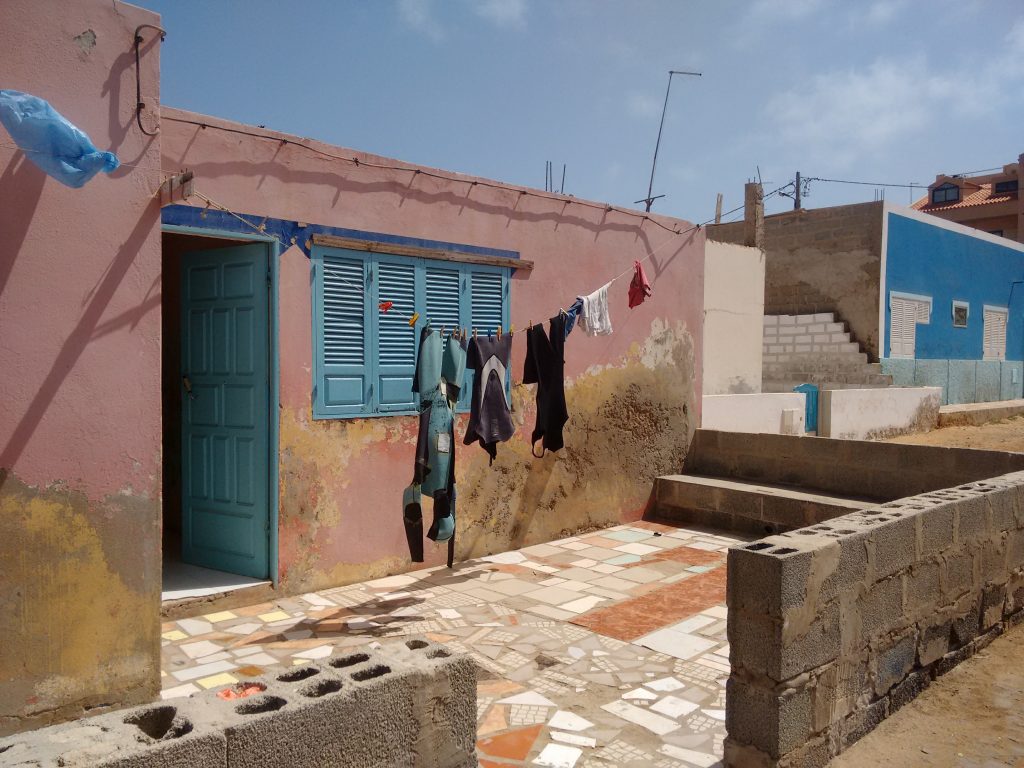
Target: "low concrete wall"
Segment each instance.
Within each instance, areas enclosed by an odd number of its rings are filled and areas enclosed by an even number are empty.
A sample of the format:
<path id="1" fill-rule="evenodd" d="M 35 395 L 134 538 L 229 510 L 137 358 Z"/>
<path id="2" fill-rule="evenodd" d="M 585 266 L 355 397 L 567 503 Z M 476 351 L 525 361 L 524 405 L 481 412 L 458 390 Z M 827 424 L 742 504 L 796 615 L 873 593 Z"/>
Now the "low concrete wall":
<path id="1" fill-rule="evenodd" d="M 761 250 L 741 245 L 708 241 L 705 246 L 703 348 L 705 352 L 702 391 L 706 395 L 758 393 L 762 388 L 763 323 L 765 286 L 765 256 Z"/>
<path id="2" fill-rule="evenodd" d="M 46 728 L 0 742 L 0 764 L 11 767 L 66 768 L 318 768 L 322 766 L 430 766 L 440 768 L 469 768 L 476 765 L 476 667 L 469 655 L 455 655 L 440 645 L 416 638 L 377 650 L 348 649 L 323 663 L 283 669 L 273 676 L 255 678 L 230 687 L 263 686 L 264 692 L 241 699 L 223 700 L 214 691 Z"/>
<path id="3" fill-rule="evenodd" d="M 802 435 L 805 430 L 805 395 L 801 393 L 784 393 L 734 394 L 703 396 L 702 401 L 702 428 L 722 431 Z M 789 414 L 787 419 L 787 411 L 796 411 Z"/>
<path id="4" fill-rule="evenodd" d="M 1001 420 L 1024 414 L 1024 400 L 1018 399 L 985 403 L 977 403 L 941 406 L 939 410 L 938 427 L 957 426 L 979 426 L 983 424 Z"/>
<path id="5" fill-rule="evenodd" d="M 900 387 L 921 386 L 937 386 L 943 389 L 942 405 L 1000 401 L 1024 397 L 1024 362 L 1016 361 L 949 360 L 941 359 L 886 359 L 881 360 L 882 372 L 893 377 L 893 384 Z"/>
<path id="6" fill-rule="evenodd" d="M 687 473 L 751 480 L 802 487 L 850 497 L 887 501 L 1024 469 L 1024 454 L 1018 453 L 812 437 L 740 433 L 699 429 L 696 433 L 684 464 Z"/>
<path id="7" fill-rule="evenodd" d="M 825 437 L 862 440 L 879 439 L 905 434 L 929 431 L 937 426 L 942 391 L 939 387 L 893 388 L 825 390 L 820 393 L 818 434 Z"/>
<path id="8" fill-rule="evenodd" d="M 1024 618 L 1024 471 L 904 499 L 846 515 L 831 521 L 731 549 L 728 558 L 728 623 L 731 669 L 727 690 L 725 765 L 821 767 L 926 688 L 932 680 L 982 648 L 1005 628 Z"/>

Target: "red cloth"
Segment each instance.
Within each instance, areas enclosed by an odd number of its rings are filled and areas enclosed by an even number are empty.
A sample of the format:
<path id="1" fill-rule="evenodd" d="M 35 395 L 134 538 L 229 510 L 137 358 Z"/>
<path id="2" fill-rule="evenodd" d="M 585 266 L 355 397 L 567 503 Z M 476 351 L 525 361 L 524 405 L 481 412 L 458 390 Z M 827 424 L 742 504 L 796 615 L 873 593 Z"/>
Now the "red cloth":
<path id="1" fill-rule="evenodd" d="M 633 308 L 643 303 L 646 298 L 652 295 L 652 291 L 651 286 L 647 279 L 640 261 L 634 261 L 634 268 L 635 272 L 629 287 L 629 307 Z"/>

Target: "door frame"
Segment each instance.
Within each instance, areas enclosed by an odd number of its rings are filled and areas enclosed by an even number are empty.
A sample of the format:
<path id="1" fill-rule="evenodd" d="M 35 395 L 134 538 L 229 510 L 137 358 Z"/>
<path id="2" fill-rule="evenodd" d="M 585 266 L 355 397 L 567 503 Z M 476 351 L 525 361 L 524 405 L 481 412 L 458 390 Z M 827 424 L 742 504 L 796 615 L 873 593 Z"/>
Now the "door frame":
<path id="1" fill-rule="evenodd" d="M 162 224 L 161 233 L 198 236 L 237 241 L 258 242 L 266 244 L 270 281 L 268 288 L 269 334 L 268 344 L 270 389 L 268 400 L 268 516 L 269 528 L 267 540 L 269 577 L 275 590 L 279 582 L 279 420 L 276 416 L 280 413 L 279 328 L 279 265 L 281 249 L 280 241 L 272 236 L 234 232 L 222 229 Z"/>

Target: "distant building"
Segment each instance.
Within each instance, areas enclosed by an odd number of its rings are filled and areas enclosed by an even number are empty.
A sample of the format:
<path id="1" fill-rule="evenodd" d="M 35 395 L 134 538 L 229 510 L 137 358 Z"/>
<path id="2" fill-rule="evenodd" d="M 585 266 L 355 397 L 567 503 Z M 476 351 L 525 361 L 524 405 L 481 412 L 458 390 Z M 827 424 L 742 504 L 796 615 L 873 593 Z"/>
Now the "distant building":
<path id="1" fill-rule="evenodd" d="M 928 187 L 928 195 L 915 202 L 912 207 L 917 210 L 996 235 L 1024 243 L 1024 203 L 1019 194 L 1019 184 L 1024 158 L 1022 153 L 1017 162 L 1005 165 L 999 172 L 975 176 L 949 175 L 938 175 L 934 183 Z"/>

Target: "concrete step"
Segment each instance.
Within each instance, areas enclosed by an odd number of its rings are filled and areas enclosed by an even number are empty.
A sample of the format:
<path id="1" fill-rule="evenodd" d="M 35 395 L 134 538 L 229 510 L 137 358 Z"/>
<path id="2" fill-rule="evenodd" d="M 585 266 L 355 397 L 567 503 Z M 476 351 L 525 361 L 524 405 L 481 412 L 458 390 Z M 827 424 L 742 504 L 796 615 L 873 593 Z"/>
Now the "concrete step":
<path id="1" fill-rule="evenodd" d="M 870 506 L 872 502 L 864 498 L 858 499 L 774 484 L 691 474 L 660 476 L 655 482 L 655 514 L 662 518 L 731 530 L 762 534 L 780 532 L 815 524 Z"/>

